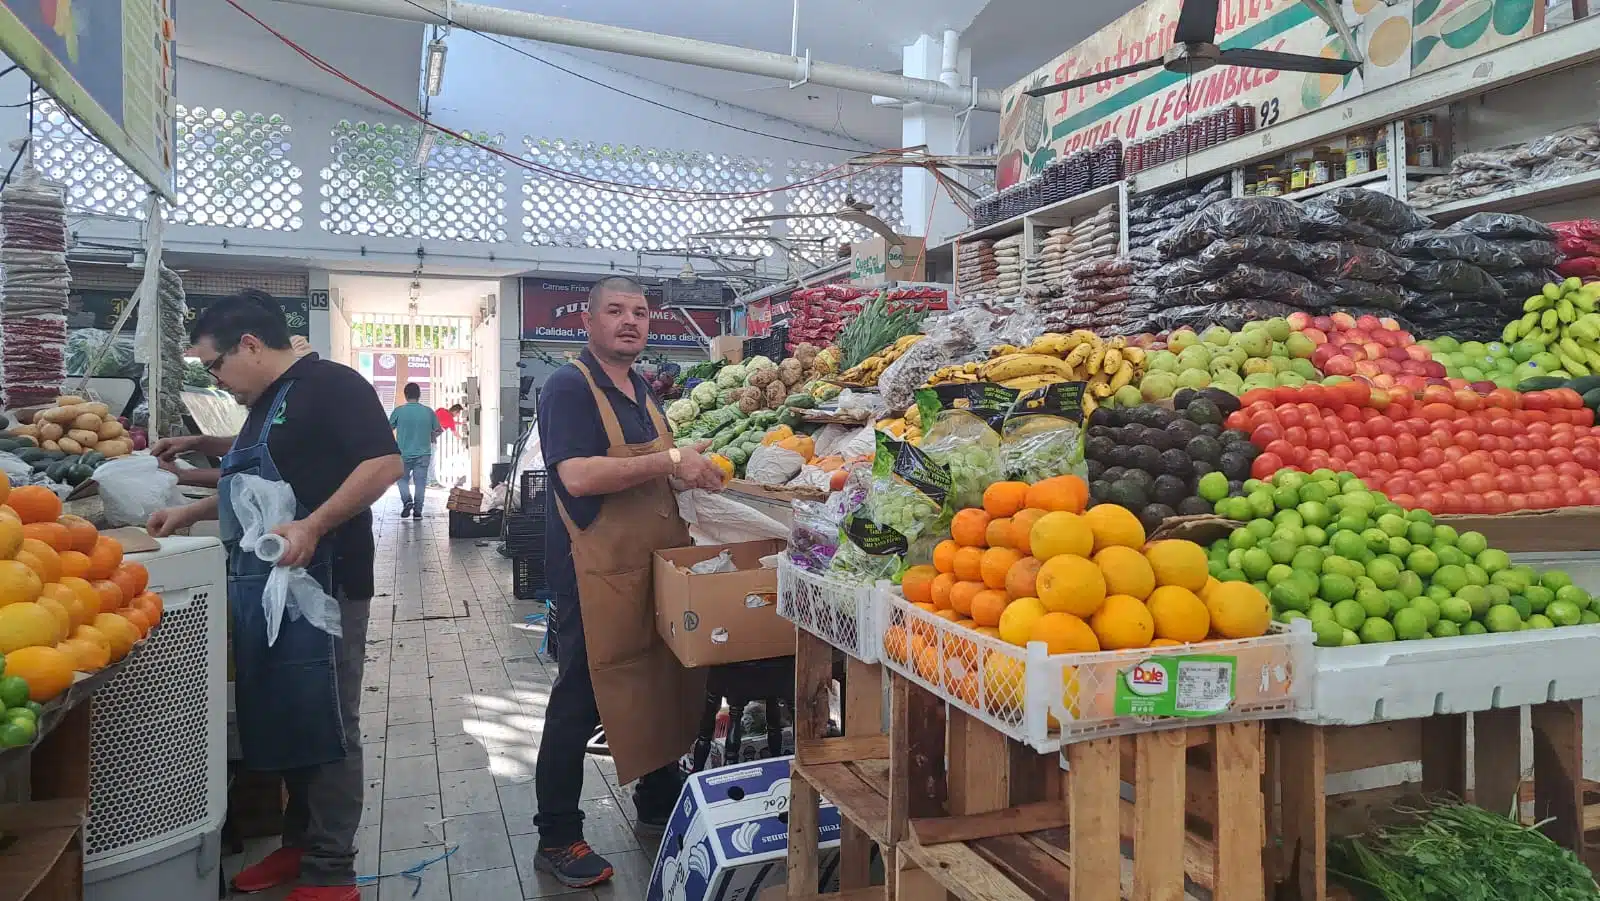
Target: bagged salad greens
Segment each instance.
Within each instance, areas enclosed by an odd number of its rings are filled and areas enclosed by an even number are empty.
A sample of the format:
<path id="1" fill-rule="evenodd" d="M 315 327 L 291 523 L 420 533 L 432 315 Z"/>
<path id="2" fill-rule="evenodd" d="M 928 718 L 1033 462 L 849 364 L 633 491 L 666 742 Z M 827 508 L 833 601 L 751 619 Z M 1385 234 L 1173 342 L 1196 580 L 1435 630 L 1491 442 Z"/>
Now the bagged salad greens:
<path id="1" fill-rule="evenodd" d="M 1087 471 L 1084 450 L 1084 401 L 1088 384 L 1075 381 L 1049 385 L 1024 394 L 1015 401 L 1002 426 L 1001 458 L 1006 479 L 1034 482 L 1057 476 L 1069 474 L 1086 477 Z"/>
<path id="2" fill-rule="evenodd" d="M 877 448 L 871 472 L 871 483 L 862 502 L 845 517 L 837 549 L 829 563 L 829 573 L 867 583 L 896 576 L 900 570 L 905 556 L 926 532 L 931 536 L 950 515 L 950 472 L 916 446 L 881 432 L 877 434 Z"/>
<path id="3" fill-rule="evenodd" d="M 917 390 L 915 394 L 924 432 L 919 448 L 931 458 L 949 470 L 954 509 L 981 506 L 984 489 L 1002 478 L 1003 471 L 1000 430 L 1018 395 L 1017 390 L 990 383 L 950 383 Z"/>

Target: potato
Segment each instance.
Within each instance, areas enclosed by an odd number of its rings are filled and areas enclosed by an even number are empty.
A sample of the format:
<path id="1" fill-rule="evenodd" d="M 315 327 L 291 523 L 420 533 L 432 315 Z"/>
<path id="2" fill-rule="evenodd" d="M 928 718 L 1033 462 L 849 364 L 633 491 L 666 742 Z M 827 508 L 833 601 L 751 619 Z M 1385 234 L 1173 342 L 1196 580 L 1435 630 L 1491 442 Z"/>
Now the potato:
<path id="1" fill-rule="evenodd" d="M 96 445 L 99 439 L 97 434 L 94 430 L 74 428 L 68 432 L 67 436 L 82 446 L 87 447 L 92 447 Z"/>
<path id="2" fill-rule="evenodd" d="M 41 447 L 46 450 L 60 450 L 60 448 L 57 441 L 49 439 L 45 439 L 42 444 Z"/>
<path id="3" fill-rule="evenodd" d="M 36 440 L 40 438 L 41 426 L 37 424 L 30 424 L 17 427 L 13 432 L 20 437 L 28 437 Z"/>
<path id="4" fill-rule="evenodd" d="M 84 449 L 78 442 L 69 437 L 63 437 L 57 443 L 58 449 L 70 454 L 81 454 Z"/>
<path id="5" fill-rule="evenodd" d="M 58 440 L 64 435 L 65 430 L 60 424 L 53 422 L 47 422 L 39 427 L 40 433 L 40 437 L 47 440 Z"/>
<path id="6" fill-rule="evenodd" d="M 102 423 L 102 419 L 99 415 L 92 413 L 83 413 L 76 417 L 71 424 L 72 428 L 76 429 L 94 431 L 98 429 Z"/>
<path id="7" fill-rule="evenodd" d="M 47 409 L 36 416 L 36 421 L 42 420 L 47 422 L 61 424 L 69 424 L 78 414 L 71 408 L 56 407 Z"/>
<path id="8" fill-rule="evenodd" d="M 85 411 L 103 419 L 111 415 L 109 408 L 106 404 L 98 402 L 91 402 L 86 405 L 87 410 Z"/>
<path id="9" fill-rule="evenodd" d="M 85 398 L 73 395 L 63 395 L 58 397 L 56 402 L 58 407 L 63 407 L 85 403 Z"/>
<path id="10" fill-rule="evenodd" d="M 97 434 L 100 440 L 114 439 L 123 436 L 126 431 L 120 422 L 114 419 L 102 422 L 97 429 Z"/>
<path id="11" fill-rule="evenodd" d="M 101 441 L 95 449 L 108 458 L 126 455 L 132 452 L 132 441 L 125 437 Z"/>

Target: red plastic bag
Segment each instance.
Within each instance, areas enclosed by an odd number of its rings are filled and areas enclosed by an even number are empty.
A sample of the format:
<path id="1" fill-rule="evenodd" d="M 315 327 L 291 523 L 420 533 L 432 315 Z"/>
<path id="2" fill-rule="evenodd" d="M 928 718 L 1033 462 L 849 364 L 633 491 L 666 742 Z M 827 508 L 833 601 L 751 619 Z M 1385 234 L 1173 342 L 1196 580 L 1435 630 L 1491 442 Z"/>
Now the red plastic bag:
<path id="1" fill-rule="evenodd" d="M 1571 277 L 1575 276 L 1585 279 L 1595 279 L 1600 278 L 1600 256 L 1571 258 L 1558 265 L 1557 270 L 1563 277 Z"/>
<path id="2" fill-rule="evenodd" d="M 1600 220 L 1592 219 L 1581 219 L 1550 223 L 1550 227 L 1563 237 L 1569 236 L 1590 239 L 1600 239 Z"/>

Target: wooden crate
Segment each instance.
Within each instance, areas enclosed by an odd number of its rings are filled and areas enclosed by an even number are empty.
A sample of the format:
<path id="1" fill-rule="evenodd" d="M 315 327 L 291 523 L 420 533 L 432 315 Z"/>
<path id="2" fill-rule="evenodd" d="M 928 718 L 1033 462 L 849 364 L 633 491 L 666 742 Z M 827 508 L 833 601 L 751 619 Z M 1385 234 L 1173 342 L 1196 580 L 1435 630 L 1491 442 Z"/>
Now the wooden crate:
<path id="1" fill-rule="evenodd" d="M 0 805 L 0 901 L 79 901 L 83 895 L 83 848 L 82 827 L 88 804 L 90 763 L 89 752 L 92 699 L 85 698 L 64 716 L 25 759 L 27 803 Z"/>
<path id="2" fill-rule="evenodd" d="M 1585 832 L 1591 823 L 1600 828 L 1600 797 L 1595 798 L 1593 815 L 1586 808 L 1581 701 L 1558 701 L 1528 707 L 1533 739 L 1532 781 L 1524 785 L 1522 707 L 1350 726 L 1315 726 L 1288 720 L 1271 724 L 1269 742 L 1279 803 L 1273 827 L 1281 857 L 1277 862 L 1287 889 L 1283 897 L 1315 901 L 1344 897 L 1342 890 L 1327 886 L 1327 848 L 1329 838 L 1356 834 L 1394 819 L 1396 804 L 1444 792 L 1493 811 L 1511 812 L 1514 802 L 1527 823 L 1549 820 L 1541 828 L 1546 835 L 1591 864 Z M 1407 763 L 1420 763 L 1421 781 L 1345 791 L 1336 783 L 1352 781 L 1344 774 Z M 1470 717 L 1473 780 L 1468 780 L 1468 725 Z"/>
<path id="3" fill-rule="evenodd" d="M 844 655 L 843 736 L 827 737 L 835 648 L 805 630 L 797 630 L 795 697 L 795 754 L 791 773 L 788 830 L 787 893 L 790 898 L 816 897 L 818 892 L 819 868 L 817 836 L 820 798 L 825 798 L 837 808 L 841 821 L 839 871 L 840 893 L 823 896 L 834 901 L 867 901 L 868 896 L 884 899 L 887 887 L 872 887 L 871 858 L 874 843 L 880 848 L 886 867 L 901 833 L 892 826 L 889 801 L 889 737 L 883 733 L 883 668 Z"/>
<path id="4" fill-rule="evenodd" d="M 948 894 L 965 901 L 1117 901 L 1120 897 L 1182 899 L 1189 884 L 1227 901 L 1264 901 L 1266 896 L 1264 775 L 1265 745 L 1260 721 L 1194 727 L 1078 742 L 1065 749 L 1069 769 L 1063 772 L 1058 755 L 1044 755 L 1015 742 L 897 675 L 891 693 L 891 806 L 908 817 L 907 836 L 898 846 L 896 893 L 901 901 L 938 901 Z"/>

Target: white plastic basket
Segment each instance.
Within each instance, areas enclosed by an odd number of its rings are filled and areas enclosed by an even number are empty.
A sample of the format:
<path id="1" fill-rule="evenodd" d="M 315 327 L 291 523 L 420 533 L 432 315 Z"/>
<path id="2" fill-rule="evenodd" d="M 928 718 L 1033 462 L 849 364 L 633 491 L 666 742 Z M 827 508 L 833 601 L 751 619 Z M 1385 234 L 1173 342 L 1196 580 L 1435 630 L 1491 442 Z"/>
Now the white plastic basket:
<path id="1" fill-rule="evenodd" d="M 1023 648 L 959 625 L 909 603 L 895 590 L 880 591 L 879 605 L 885 621 L 881 641 L 882 663 L 1008 736 L 1048 754 L 1076 741 L 1213 722 L 1291 717 L 1308 698 L 1316 668 L 1313 656 L 1314 634 L 1308 629 L 1274 628 L 1274 632 L 1260 638 L 1210 641 L 1195 645 L 1051 655 L 1040 641 Z M 1198 655 L 1232 658 L 1233 686 L 1231 700 L 1221 712 L 1205 716 L 1118 716 L 1114 711 L 1118 680 L 1140 663 L 1156 658 L 1184 658 Z"/>
<path id="2" fill-rule="evenodd" d="M 799 627 L 863 662 L 876 663 L 880 658 L 882 628 L 878 592 L 873 588 L 833 577 L 813 574 L 795 565 L 785 557 L 779 561 L 777 613 Z"/>

